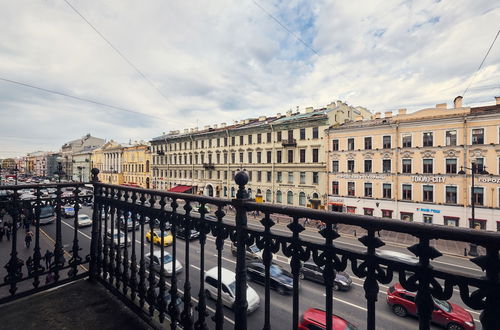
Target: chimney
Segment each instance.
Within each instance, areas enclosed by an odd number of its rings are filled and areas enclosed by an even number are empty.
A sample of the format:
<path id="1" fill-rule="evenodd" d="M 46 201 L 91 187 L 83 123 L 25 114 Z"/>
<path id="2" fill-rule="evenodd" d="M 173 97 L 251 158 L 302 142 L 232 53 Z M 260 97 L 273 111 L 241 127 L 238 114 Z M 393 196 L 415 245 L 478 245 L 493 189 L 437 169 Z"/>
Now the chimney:
<path id="1" fill-rule="evenodd" d="M 266 116 L 261 116 L 257 119 L 260 121 L 265 121 L 267 119 Z"/>
<path id="2" fill-rule="evenodd" d="M 454 108 L 461 108 L 462 106 L 462 101 L 463 97 L 462 96 L 458 96 L 454 99 L 453 103 L 454 101 Z"/>
<path id="3" fill-rule="evenodd" d="M 435 108 L 442 109 L 447 109 L 447 105 L 446 103 L 442 103 L 440 104 L 436 104 Z"/>
<path id="4" fill-rule="evenodd" d="M 184 128 L 184 134 L 187 134 L 189 131 L 190 130 L 186 128 L 185 130 Z"/>
<path id="5" fill-rule="evenodd" d="M 226 123 L 221 123 L 221 128 L 225 128 L 226 127 Z"/>
<path id="6" fill-rule="evenodd" d="M 496 105 L 500 105 L 500 97 L 495 97 Z"/>
<path id="7" fill-rule="evenodd" d="M 309 113 L 313 112 L 313 107 L 306 107 L 305 111 L 307 112 L 305 113 Z"/>
<path id="8" fill-rule="evenodd" d="M 286 117 L 290 117 L 292 114 L 292 110 L 290 110 L 286 112 Z"/>
<path id="9" fill-rule="evenodd" d="M 375 119 L 380 119 L 381 117 L 381 113 L 380 112 L 376 112 L 374 116 L 375 116 Z"/>
<path id="10" fill-rule="evenodd" d="M 406 115 L 407 111 L 407 110 L 406 108 L 402 108 L 398 110 L 398 115 Z"/>
<path id="11" fill-rule="evenodd" d="M 384 118 L 391 118 L 392 116 L 392 111 L 386 111 L 384 114 Z"/>
<path id="12" fill-rule="evenodd" d="M 214 124 L 213 127 L 215 129 L 217 129 L 218 125 L 216 124 Z"/>

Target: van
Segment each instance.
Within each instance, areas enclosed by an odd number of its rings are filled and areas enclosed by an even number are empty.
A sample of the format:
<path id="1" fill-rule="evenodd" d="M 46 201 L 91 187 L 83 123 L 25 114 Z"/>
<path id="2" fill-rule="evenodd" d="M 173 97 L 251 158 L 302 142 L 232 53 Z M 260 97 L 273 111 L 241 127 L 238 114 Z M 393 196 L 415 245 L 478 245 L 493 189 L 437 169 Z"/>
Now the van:
<path id="1" fill-rule="evenodd" d="M 236 279 L 236 274 L 229 270 L 222 268 L 221 271 L 221 295 L 222 303 L 229 308 L 233 309 L 235 301 Z M 216 300 L 218 295 L 217 284 L 218 286 L 218 270 L 216 266 L 206 272 L 204 277 L 205 287 L 205 297 Z M 247 305 L 248 303 L 247 312 L 248 314 L 256 310 L 260 304 L 260 298 L 256 291 L 247 284 Z"/>

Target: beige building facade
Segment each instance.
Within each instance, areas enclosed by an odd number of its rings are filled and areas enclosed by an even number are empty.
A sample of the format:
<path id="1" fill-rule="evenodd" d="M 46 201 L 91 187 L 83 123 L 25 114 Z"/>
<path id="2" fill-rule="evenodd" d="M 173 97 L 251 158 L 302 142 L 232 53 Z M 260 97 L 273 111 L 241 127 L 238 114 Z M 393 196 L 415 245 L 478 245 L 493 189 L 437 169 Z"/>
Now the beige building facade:
<path id="1" fill-rule="evenodd" d="M 350 122 L 327 130 L 327 146 L 329 210 L 361 214 L 419 222 L 491 230 L 500 229 L 500 98 L 496 98 L 496 105 L 474 108 L 462 107 L 462 97 L 457 97 L 451 110 L 445 103 L 409 114 L 403 108 L 395 115 L 387 111 L 382 119 L 381 113 L 376 113 L 373 119 Z M 474 190 L 472 190 L 471 167 L 477 168 L 474 175 Z M 473 222 L 471 203 L 473 198 L 475 206 L 475 218 Z"/>
<path id="2" fill-rule="evenodd" d="M 123 148 L 123 156 L 122 160 L 123 164 L 123 184 L 134 187 L 139 187 L 149 189 L 150 187 L 150 174 L 151 152 L 149 143 L 139 142 Z"/>
<path id="3" fill-rule="evenodd" d="M 338 100 L 321 109 L 308 108 L 302 113 L 289 111 L 285 114 L 242 120 L 229 126 L 225 124 L 211 126 L 207 126 L 202 130 L 186 129 L 182 132 L 174 131 L 151 140 L 152 156 L 152 182 L 155 189 L 194 193 L 227 198 L 234 198 L 237 190 L 233 177 L 237 171 L 243 169 L 247 171 L 249 176 L 248 188 L 251 198 L 264 202 L 318 208 L 324 208 L 327 200 L 326 189 L 325 129 L 329 126 L 353 120 L 358 117 L 367 118 L 372 114 L 364 108 L 350 106 Z"/>

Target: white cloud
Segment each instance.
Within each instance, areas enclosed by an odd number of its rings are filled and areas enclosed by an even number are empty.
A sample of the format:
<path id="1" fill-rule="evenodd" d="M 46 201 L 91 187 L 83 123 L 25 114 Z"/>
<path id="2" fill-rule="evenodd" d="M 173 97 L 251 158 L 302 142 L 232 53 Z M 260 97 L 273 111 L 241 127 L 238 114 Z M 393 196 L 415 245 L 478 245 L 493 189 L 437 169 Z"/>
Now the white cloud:
<path id="1" fill-rule="evenodd" d="M 251 1 L 209 1 L 167 2 L 158 0 L 145 2 L 123 1 L 94 2 L 77 0 L 69 1 L 161 90 L 165 98 L 122 59 L 77 15 L 63 1 L 49 0 L 41 2 L 22 1 L 3 1 L 0 17 L 0 77 L 19 81 L 151 115 L 155 118 L 107 109 L 94 104 L 81 102 L 0 81 L 0 158 L 39 149 L 56 150 L 65 142 L 90 132 L 95 136 L 122 141 L 148 139 L 170 130 L 223 122 L 285 111 L 296 106 L 323 106 L 333 100 L 339 99 L 377 111 L 402 107 L 414 109 L 452 100 L 465 89 L 499 28 L 500 6 L 492 1 L 356 1 L 258 1 L 263 7 L 319 53 L 315 54 L 288 33 Z M 500 41 L 498 41 L 463 101 L 467 104 L 489 101 L 500 92 Z"/>

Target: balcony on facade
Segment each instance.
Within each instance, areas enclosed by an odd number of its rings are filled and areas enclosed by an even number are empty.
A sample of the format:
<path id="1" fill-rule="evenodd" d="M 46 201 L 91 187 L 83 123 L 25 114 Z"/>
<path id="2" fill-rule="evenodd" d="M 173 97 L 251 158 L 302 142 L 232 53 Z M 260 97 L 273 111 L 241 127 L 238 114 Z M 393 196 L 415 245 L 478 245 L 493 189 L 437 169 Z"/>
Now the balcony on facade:
<path id="1" fill-rule="evenodd" d="M 349 320 L 361 329 L 387 328 L 394 325 L 394 320 L 386 321 L 386 296 L 379 293 L 382 286 L 399 282 L 404 290 L 416 293 L 417 319 L 396 319 L 401 327 L 429 329 L 435 313 L 433 299 L 453 300 L 476 312 L 474 319 L 480 318 L 483 329 L 495 329 L 500 322 L 499 235 L 493 232 L 411 223 L 395 220 L 335 213 L 268 203 L 258 203 L 248 198 L 246 186 L 249 177 L 242 171 L 234 176 L 238 189 L 234 200 L 105 184 L 97 181 L 98 169 L 93 169 L 92 191 L 83 182 L 46 185 L 0 186 L 0 208 L 4 223 L 11 223 L 12 240 L 0 242 L 5 267 L 0 270 L 0 313 L 5 312 L 3 319 L 25 328 L 46 314 L 37 312 L 36 306 L 50 307 L 52 323 L 65 318 L 64 314 L 76 310 L 84 312 L 75 324 L 95 328 L 95 324 L 109 324 L 110 313 L 102 313 L 104 306 L 124 306 L 111 315 L 122 329 L 160 328 L 162 323 L 189 329 L 259 329 L 297 329 L 305 308 L 318 307 L 324 310 L 326 321 L 320 328 L 332 329 L 332 313 L 345 309 L 347 315 L 358 315 Z M 442 241 L 477 244 L 482 256 L 462 261 L 475 272 L 469 273 L 450 266 L 449 261 L 438 249 Z M 335 291 L 334 272 L 352 271 L 358 284 L 351 290 L 358 290 L 362 306 L 354 307 L 341 292 Z M 381 252 L 391 250 L 381 232 L 410 236 L 414 243 L 406 249 L 406 260 Z M 289 295 L 282 297 L 271 291 L 273 266 L 278 263 L 290 270 Z M 256 259 L 263 265 L 263 284 L 259 285 L 248 271 L 247 251 L 250 247 L 261 251 Z M 302 279 L 305 262 L 319 267 L 324 284 L 312 287 Z M 220 281 L 205 280 L 205 274 L 228 274 L 224 267 L 234 271 L 235 283 L 229 289 Z M 351 238 L 355 244 L 343 244 L 347 238 L 341 231 L 343 225 L 356 228 L 358 240 Z M 25 236 L 25 223 L 33 233 L 31 249 L 18 244 Z M 78 214 L 90 212 L 91 227 L 78 226 Z M 35 189 L 35 200 L 20 200 L 23 189 Z M 73 205 L 76 213 L 66 219 L 63 205 Z M 100 302 L 91 299 L 94 294 L 108 297 Z M 54 191 L 49 197 L 44 197 L 40 190 Z M 45 258 L 45 251 L 53 251 L 50 259 Z M 196 236 L 186 240 L 186 232 Z M 310 223 L 319 223 L 319 228 L 312 227 Z M 54 212 L 47 217 L 47 208 Z M 70 284 L 53 291 L 63 284 Z"/>
<path id="2" fill-rule="evenodd" d="M 294 140 L 293 138 L 291 139 L 285 139 L 281 141 L 282 146 L 285 147 L 295 147 L 297 146 L 297 142 L 295 138 Z"/>

